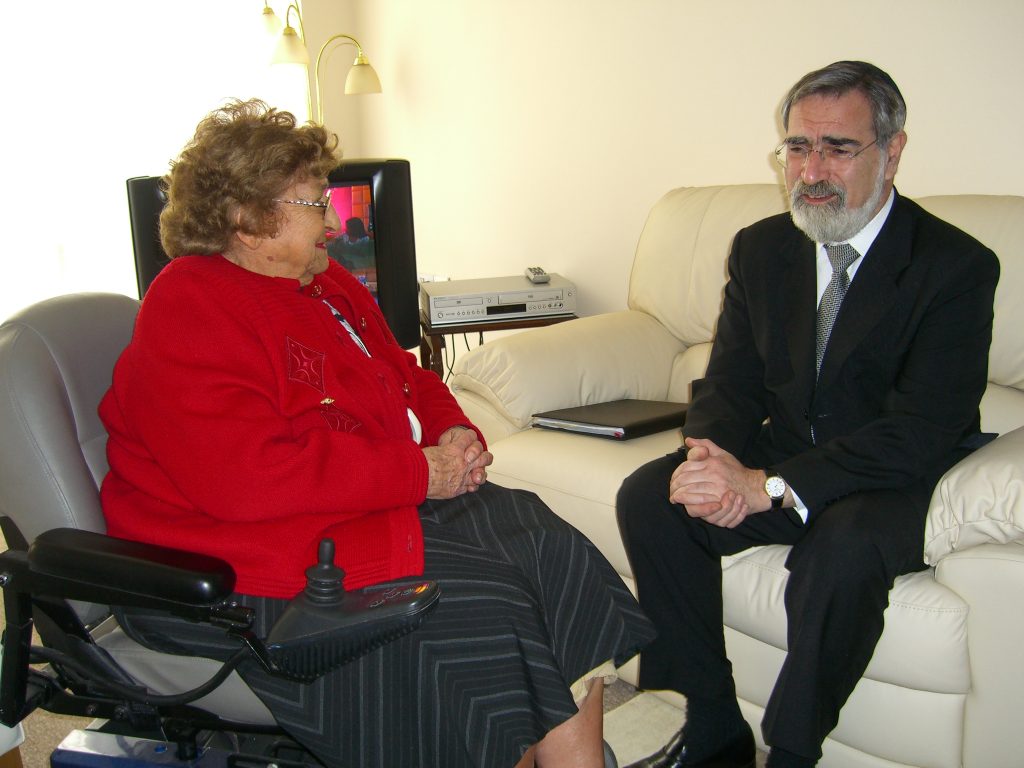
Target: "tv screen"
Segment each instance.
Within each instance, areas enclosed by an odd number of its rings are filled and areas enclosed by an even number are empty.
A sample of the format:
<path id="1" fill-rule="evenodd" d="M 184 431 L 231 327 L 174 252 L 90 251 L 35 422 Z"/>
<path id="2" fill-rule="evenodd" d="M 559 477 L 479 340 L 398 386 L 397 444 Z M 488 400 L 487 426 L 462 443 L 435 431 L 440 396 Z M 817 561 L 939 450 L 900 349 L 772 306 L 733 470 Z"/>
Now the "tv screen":
<path id="1" fill-rule="evenodd" d="M 375 298 L 392 332 L 403 348 L 415 347 L 420 341 L 418 291 L 409 162 L 401 159 L 359 159 L 343 161 L 328 177 L 331 200 L 342 224 L 337 237 L 329 243 L 328 253 L 365 284 Z M 130 217 L 139 294 L 141 299 L 155 276 L 169 261 L 159 242 L 159 216 L 165 201 L 159 177 L 135 177 L 127 181 Z"/>

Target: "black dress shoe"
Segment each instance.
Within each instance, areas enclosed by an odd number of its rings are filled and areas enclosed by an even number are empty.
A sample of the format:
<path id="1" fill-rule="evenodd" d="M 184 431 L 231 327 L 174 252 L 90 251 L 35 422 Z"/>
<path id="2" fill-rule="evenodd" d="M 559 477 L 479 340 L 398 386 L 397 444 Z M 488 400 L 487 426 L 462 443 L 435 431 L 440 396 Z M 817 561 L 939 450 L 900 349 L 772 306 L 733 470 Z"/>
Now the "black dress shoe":
<path id="1" fill-rule="evenodd" d="M 687 740 L 682 729 L 676 733 L 668 743 L 659 751 L 625 768 L 755 768 L 756 749 L 752 733 L 747 728 L 718 752 L 698 761 L 688 759 Z"/>

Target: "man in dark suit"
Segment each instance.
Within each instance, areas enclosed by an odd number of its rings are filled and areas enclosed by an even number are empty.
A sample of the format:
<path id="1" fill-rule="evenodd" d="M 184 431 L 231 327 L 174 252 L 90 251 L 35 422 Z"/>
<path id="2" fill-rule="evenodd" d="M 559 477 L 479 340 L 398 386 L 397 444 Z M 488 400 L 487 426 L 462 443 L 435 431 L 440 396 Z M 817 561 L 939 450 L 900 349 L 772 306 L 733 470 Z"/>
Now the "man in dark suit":
<path id="1" fill-rule="evenodd" d="M 985 386 L 998 262 L 991 250 L 897 194 L 892 184 L 906 141 L 904 100 L 888 74 L 864 62 L 838 62 L 806 76 L 792 88 L 781 111 L 786 137 L 779 148 L 792 212 L 764 220 L 737 233 L 729 259 L 724 301 L 706 377 L 694 382 L 681 453 L 647 464 L 625 481 L 617 499 L 619 524 L 637 582 L 640 602 L 659 629 L 659 638 L 641 654 L 640 687 L 677 690 L 688 698 L 687 723 L 665 748 L 635 766 L 754 766 L 754 737 L 740 714 L 724 642 L 720 556 L 774 542 L 791 545 L 786 593 L 789 650 L 761 723 L 771 768 L 814 765 L 843 705 L 864 671 L 882 631 L 889 590 L 897 576 L 922 569 L 925 516 L 932 490 L 943 473 L 980 443 L 979 404 Z"/>

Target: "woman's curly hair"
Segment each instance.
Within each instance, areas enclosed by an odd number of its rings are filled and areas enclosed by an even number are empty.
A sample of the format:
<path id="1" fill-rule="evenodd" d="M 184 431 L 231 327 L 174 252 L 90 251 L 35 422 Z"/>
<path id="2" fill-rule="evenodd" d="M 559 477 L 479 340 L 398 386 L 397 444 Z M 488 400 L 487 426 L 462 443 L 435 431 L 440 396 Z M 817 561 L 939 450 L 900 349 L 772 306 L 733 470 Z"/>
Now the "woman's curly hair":
<path id="1" fill-rule="evenodd" d="M 162 181 L 168 200 L 160 218 L 161 242 L 168 256 L 221 253 L 227 248 L 234 233 L 239 231 L 258 236 L 273 236 L 279 229 L 279 211 L 272 201 L 291 185 L 306 178 L 322 178 L 339 163 L 334 154 L 338 138 L 317 124 L 299 126 L 291 113 L 274 109 L 258 99 L 245 101 L 234 101 L 210 114 L 199 123 L 195 134 Z"/>

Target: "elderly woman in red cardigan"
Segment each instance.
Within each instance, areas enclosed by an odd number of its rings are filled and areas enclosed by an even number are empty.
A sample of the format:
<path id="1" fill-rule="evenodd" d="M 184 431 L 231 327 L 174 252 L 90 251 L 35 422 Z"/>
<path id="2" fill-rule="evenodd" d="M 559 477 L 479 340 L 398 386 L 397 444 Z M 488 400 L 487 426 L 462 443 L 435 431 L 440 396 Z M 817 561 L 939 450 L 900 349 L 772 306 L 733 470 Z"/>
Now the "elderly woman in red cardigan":
<path id="1" fill-rule="evenodd" d="M 258 632 L 265 633 L 303 584 L 321 538 L 333 538 L 348 589 L 416 574 L 441 582 L 442 602 L 418 630 L 306 685 L 274 678 L 253 662 L 238 670 L 286 730 L 326 765 L 395 766 L 602 766 L 601 697 L 604 681 L 654 634 L 630 594 L 593 545 L 531 495 L 486 482 L 492 456 L 443 383 L 396 343 L 368 290 L 327 255 L 326 245 L 341 224 L 324 191 L 337 140 L 318 125 L 297 126 L 293 116 L 254 101 L 234 103 L 207 116 L 165 179 L 169 201 L 161 217 L 161 242 L 172 260 L 151 285 L 100 412 L 109 432 L 109 472 L 101 491 L 111 535 L 209 553 L 230 562 L 237 575 L 238 601 L 257 609 Z M 227 658 L 235 649 L 232 639 L 168 616 L 121 612 L 118 619 L 139 641 L 164 650 Z"/>

